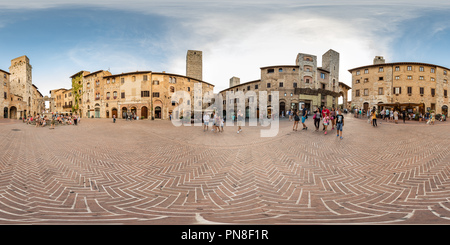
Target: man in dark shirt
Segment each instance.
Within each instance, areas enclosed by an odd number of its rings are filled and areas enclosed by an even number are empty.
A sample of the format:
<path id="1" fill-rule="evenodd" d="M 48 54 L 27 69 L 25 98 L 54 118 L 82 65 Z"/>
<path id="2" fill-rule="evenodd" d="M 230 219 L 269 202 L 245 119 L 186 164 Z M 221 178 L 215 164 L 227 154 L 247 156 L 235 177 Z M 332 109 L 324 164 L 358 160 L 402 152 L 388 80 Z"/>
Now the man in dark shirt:
<path id="1" fill-rule="evenodd" d="M 336 124 L 337 136 L 338 138 L 340 135 L 340 139 L 343 139 L 342 132 L 344 124 L 344 117 L 339 109 L 337 112 L 336 120 Z"/>
<path id="2" fill-rule="evenodd" d="M 307 130 L 307 128 L 305 124 L 305 122 L 307 115 L 307 110 L 304 105 L 303 103 L 302 106 L 302 118 L 301 118 L 303 126 L 303 130 Z"/>

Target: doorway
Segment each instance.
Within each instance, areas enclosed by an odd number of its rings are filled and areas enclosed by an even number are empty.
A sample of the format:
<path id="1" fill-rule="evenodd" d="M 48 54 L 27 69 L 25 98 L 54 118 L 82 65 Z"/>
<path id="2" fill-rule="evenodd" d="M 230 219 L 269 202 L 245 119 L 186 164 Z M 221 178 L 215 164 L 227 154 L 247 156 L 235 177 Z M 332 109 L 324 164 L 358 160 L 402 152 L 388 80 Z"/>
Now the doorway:
<path id="1" fill-rule="evenodd" d="M 17 119 L 17 108 L 14 106 L 13 105 L 10 109 L 10 111 L 9 116 L 10 114 L 10 119 Z"/>
<path id="2" fill-rule="evenodd" d="M 369 107 L 369 103 L 367 102 L 366 101 L 363 105 L 364 112 L 367 112 Z"/>
<path id="3" fill-rule="evenodd" d="M 155 109 L 155 118 L 157 119 L 161 119 L 161 111 L 162 111 L 161 107 L 157 106 Z"/>
<path id="4" fill-rule="evenodd" d="M 144 105 L 141 109 L 141 118 L 146 119 L 148 118 L 148 108 L 145 106 Z"/>
<path id="5" fill-rule="evenodd" d="M 127 109 L 128 108 L 124 107 L 122 109 L 122 118 L 125 119 L 127 118 Z"/>
<path id="6" fill-rule="evenodd" d="M 118 114 L 117 110 L 118 109 L 114 108 L 112 110 L 112 117 L 116 116 L 114 117 L 117 118 Z"/>

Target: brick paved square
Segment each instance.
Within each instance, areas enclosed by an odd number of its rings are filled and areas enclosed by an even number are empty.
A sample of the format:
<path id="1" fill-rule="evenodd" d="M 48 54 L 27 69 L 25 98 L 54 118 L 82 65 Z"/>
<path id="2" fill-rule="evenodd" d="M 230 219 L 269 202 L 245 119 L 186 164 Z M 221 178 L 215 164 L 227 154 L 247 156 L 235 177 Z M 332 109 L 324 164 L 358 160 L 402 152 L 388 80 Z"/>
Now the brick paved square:
<path id="1" fill-rule="evenodd" d="M 167 120 L 118 121 L 114 123 L 109 119 L 82 119 L 78 126 L 58 126 L 54 129 L 33 127 L 16 120 L 0 119 L 0 224 L 342 224 L 449 224 L 450 202 L 449 169 L 449 123 L 444 121 L 431 125 L 409 122 L 396 124 L 383 122 L 375 128 L 364 119 L 355 119 L 349 113 L 346 117 L 342 141 L 333 129 L 325 136 L 321 130 L 315 133 L 312 119 L 307 119 L 308 130 L 292 131 L 293 122 L 281 118 L 278 136 L 270 138 L 260 138 L 260 132 L 264 127 L 243 127 L 242 133 L 236 134 L 236 127 L 225 127 L 223 133 L 203 132 L 203 127 L 175 127 Z"/>

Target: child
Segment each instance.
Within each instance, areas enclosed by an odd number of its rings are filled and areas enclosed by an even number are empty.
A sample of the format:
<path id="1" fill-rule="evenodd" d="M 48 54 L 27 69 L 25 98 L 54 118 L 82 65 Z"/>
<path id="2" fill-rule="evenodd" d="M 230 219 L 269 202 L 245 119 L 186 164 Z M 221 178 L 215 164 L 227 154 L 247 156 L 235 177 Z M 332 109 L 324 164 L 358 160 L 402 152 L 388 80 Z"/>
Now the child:
<path id="1" fill-rule="evenodd" d="M 324 122 L 323 122 L 325 133 L 324 133 L 326 136 L 327 132 L 327 127 L 330 121 L 330 116 L 329 118 L 328 114 L 325 114 L 324 119 L 323 118 Z"/>
<path id="2" fill-rule="evenodd" d="M 221 132 L 223 132 L 224 120 L 221 116 L 220 119 Z"/>
<path id="3" fill-rule="evenodd" d="M 344 117 L 339 110 L 338 112 L 337 110 L 336 123 L 337 137 L 341 136 L 340 137 L 340 139 L 343 139 L 342 132 L 344 124 Z"/>

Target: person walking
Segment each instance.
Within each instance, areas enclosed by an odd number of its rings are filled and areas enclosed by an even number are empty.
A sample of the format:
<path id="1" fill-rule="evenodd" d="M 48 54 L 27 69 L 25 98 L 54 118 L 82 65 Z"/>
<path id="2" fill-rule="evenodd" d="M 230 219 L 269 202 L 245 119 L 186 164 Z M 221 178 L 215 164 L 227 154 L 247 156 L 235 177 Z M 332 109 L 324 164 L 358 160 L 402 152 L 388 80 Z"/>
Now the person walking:
<path id="1" fill-rule="evenodd" d="M 335 108 L 332 108 L 330 112 L 330 119 L 332 127 L 332 131 L 334 129 L 335 125 L 335 119 L 336 113 Z"/>
<path id="2" fill-rule="evenodd" d="M 327 128 L 330 122 L 330 118 L 328 114 L 325 114 L 325 116 L 323 118 L 324 131 L 325 131 L 324 133 L 326 136 L 327 132 Z"/>
<path id="3" fill-rule="evenodd" d="M 238 129 L 237 133 L 239 133 L 242 131 L 242 127 L 241 129 L 243 122 L 243 115 L 241 111 L 242 110 L 238 110 L 237 121 Z"/>
<path id="4" fill-rule="evenodd" d="M 329 121 L 330 111 L 325 107 L 327 106 L 323 106 L 322 113 L 322 118 L 325 119 L 325 117 L 329 117 L 328 118 Z M 325 129 L 325 125 L 323 123 L 323 131 L 327 130 Z"/>
<path id="5" fill-rule="evenodd" d="M 307 109 L 306 109 L 304 104 L 302 104 L 302 115 L 301 119 L 303 127 L 302 131 L 303 130 L 307 130 L 307 125 L 306 127 L 305 121 L 307 117 Z"/>
<path id="6" fill-rule="evenodd" d="M 215 124 L 214 122 L 215 126 L 216 132 L 220 132 L 220 119 L 219 115 L 216 114 L 215 119 Z"/>
<path id="7" fill-rule="evenodd" d="M 337 112 L 336 119 L 336 124 L 337 136 L 338 138 L 340 135 L 340 139 L 343 139 L 343 134 L 342 136 L 343 131 L 344 121 L 344 117 L 340 111 L 339 109 Z"/>
<path id="8" fill-rule="evenodd" d="M 316 130 L 315 130 L 316 132 L 319 131 L 320 124 L 321 118 L 321 113 L 319 108 L 317 108 L 313 117 L 314 121 L 314 123 Z"/>
<path id="9" fill-rule="evenodd" d="M 204 133 L 206 128 L 206 131 L 210 130 L 209 129 L 209 123 L 210 117 L 208 113 L 205 113 L 203 117 L 204 127 Z"/>
<path id="10" fill-rule="evenodd" d="M 116 117 L 117 116 L 113 115 L 113 123 L 117 122 L 116 121 Z"/>
<path id="11" fill-rule="evenodd" d="M 54 116 L 52 116 L 51 120 L 51 124 L 50 129 L 55 129 L 55 125 L 56 121 Z"/>
<path id="12" fill-rule="evenodd" d="M 431 120 L 430 124 L 433 125 L 435 124 L 435 115 L 434 111 L 431 111 L 430 116 L 430 120 Z"/>
<path id="13" fill-rule="evenodd" d="M 406 110 L 404 110 L 403 109 L 402 114 L 403 123 L 405 123 L 406 118 L 407 114 L 406 116 Z"/>
<path id="14" fill-rule="evenodd" d="M 377 114 L 375 108 L 372 110 L 372 116 L 371 114 L 372 119 L 372 123 L 373 127 L 377 127 Z"/>
<path id="15" fill-rule="evenodd" d="M 296 110 L 293 114 L 294 120 L 293 131 L 297 131 L 298 127 L 298 124 L 300 120 L 300 118 L 297 111 Z"/>
<path id="16" fill-rule="evenodd" d="M 399 114 L 397 110 L 395 110 L 393 114 L 394 120 L 396 125 L 397 123 L 398 125 L 398 114 Z"/>

